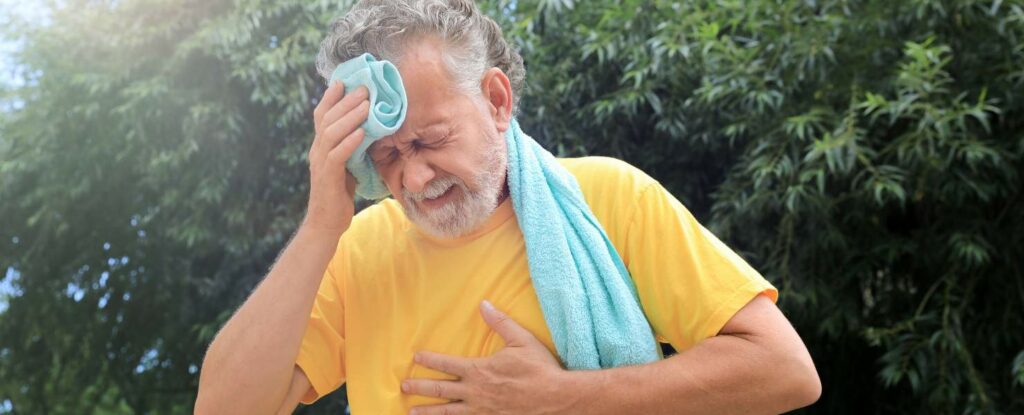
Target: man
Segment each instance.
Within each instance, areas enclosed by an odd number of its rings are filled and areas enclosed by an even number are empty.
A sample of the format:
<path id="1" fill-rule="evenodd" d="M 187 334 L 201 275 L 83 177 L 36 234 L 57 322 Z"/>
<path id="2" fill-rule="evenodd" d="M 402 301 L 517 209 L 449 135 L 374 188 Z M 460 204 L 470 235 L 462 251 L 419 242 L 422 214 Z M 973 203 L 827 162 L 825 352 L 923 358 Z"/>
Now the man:
<path id="1" fill-rule="evenodd" d="M 204 360 L 196 409 L 198 413 L 289 413 L 300 401 L 309 403 L 347 382 L 351 408 L 356 413 L 462 414 L 467 413 L 611 413 L 678 414 L 779 413 L 814 403 L 820 393 L 819 379 L 802 341 L 774 304 L 778 291 L 694 220 L 684 207 L 654 180 L 623 162 L 602 157 L 558 160 L 575 177 L 590 208 L 627 267 L 647 320 L 660 341 L 671 343 L 680 353 L 652 363 L 597 370 L 567 371 L 560 364 L 530 279 L 522 234 L 509 199 L 506 178 L 508 159 L 503 135 L 510 126 L 525 73 L 519 56 L 506 44 L 497 25 L 467 0 L 362 1 L 335 23 L 320 52 L 318 68 L 325 79 L 338 64 L 365 52 L 396 63 L 408 96 L 408 117 L 397 132 L 373 144 L 368 153 L 392 196 L 353 217 L 353 180 L 344 165 L 365 137 L 362 126 L 369 112 L 368 93 L 363 87 L 344 95 L 343 85 L 331 84 L 313 113 L 317 133 L 309 153 L 311 185 L 307 217 L 270 272 L 214 339 Z"/>

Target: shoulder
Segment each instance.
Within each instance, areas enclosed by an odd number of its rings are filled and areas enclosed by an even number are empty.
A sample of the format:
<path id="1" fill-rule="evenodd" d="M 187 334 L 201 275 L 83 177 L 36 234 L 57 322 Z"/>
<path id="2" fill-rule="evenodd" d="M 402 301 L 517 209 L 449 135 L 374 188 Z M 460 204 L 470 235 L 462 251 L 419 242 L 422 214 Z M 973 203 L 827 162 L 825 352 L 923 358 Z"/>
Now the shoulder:
<path id="1" fill-rule="evenodd" d="M 576 178 L 587 204 L 606 232 L 609 238 L 619 251 L 622 252 L 628 230 L 644 193 L 653 188 L 660 188 L 657 181 L 638 168 L 624 161 L 613 158 L 593 156 L 589 157 L 557 159 L 559 163 L 564 167 Z"/>
<path id="2" fill-rule="evenodd" d="M 394 253 L 406 250 L 411 225 L 406 218 L 398 202 L 388 197 L 363 209 L 354 216 L 351 224 L 341 237 L 328 267 L 331 274 L 339 280 L 338 285 L 342 287 L 350 286 L 349 280 L 355 278 L 377 278 L 382 268 L 387 266 L 393 255 L 381 253 Z"/>
<path id="3" fill-rule="evenodd" d="M 618 199 L 624 196 L 636 195 L 642 192 L 647 188 L 658 182 L 638 168 L 622 160 L 609 157 L 594 156 L 575 158 L 561 158 L 557 161 L 570 172 L 577 180 L 583 193 L 589 202 L 593 204 L 590 199 L 601 200 L 611 197 Z"/>
<path id="4" fill-rule="evenodd" d="M 347 256 L 351 262 L 370 259 L 380 256 L 376 254 L 382 250 L 390 250 L 396 248 L 392 245 L 401 243 L 407 235 L 411 226 L 398 202 L 388 197 L 363 209 L 355 215 L 349 228 L 343 235 L 339 243 L 337 254 Z"/>
<path id="5" fill-rule="evenodd" d="M 381 235 L 394 232 L 397 229 L 405 229 L 408 225 L 408 221 L 404 214 L 400 205 L 397 201 L 391 198 L 386 198 L 375 203 L 359 211 L 353 218 L 350 228 L 346 231 L 346 235 L 360 236 L 365 234 L 372 235 Z"/>

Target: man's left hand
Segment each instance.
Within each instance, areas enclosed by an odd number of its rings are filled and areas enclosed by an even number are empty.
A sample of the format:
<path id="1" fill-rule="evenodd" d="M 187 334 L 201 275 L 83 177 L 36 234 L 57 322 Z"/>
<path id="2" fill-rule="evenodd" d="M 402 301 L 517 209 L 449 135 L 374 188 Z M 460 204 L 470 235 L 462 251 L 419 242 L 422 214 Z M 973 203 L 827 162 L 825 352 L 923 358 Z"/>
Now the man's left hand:
<path id="1" fill-rule="evenodd" d="M 449 399 L 453 401 L 445 404 L 419 406 L 412 409 L 411 414 L 422 415 L 561 413 L 572 403 L 563 384 L 566 372 L 547 348 L 534 336 L 504 313 L 496 309 L 486 300 L 479 307 L 485 322 L 505 340 L 505 348 L 486 358 L 468 358 L 423 351 L 417 353 L 414 360 L 417 364 L 458 377 L 458 380 L 406 379 L 401 386 L 403 393 Z"/>

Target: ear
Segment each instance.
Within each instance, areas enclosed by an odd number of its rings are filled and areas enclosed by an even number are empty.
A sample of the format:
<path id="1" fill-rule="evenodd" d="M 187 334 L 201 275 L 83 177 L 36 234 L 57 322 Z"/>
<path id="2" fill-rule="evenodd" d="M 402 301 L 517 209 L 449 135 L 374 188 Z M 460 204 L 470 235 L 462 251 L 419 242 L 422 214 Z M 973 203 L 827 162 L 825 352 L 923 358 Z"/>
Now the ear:
<path id="1" fill-rule="evenodd" d="M 509 79 L 499 68 L 493 67 L 484 72 L 481 82 L 481 90 L 486 102 L 486 107 L 493 120 L 498 131 L 503 133 L 508 129 L 512 115 L 512 111 L 513 95 Z"/>

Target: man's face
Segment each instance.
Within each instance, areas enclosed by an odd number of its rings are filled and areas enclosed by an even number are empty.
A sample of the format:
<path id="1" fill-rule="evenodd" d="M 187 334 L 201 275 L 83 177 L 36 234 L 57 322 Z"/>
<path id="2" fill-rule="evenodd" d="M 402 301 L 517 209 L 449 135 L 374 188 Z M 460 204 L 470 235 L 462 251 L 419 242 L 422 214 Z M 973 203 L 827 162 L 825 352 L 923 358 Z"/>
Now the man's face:
<path id="1" fill-rule="evenodd" d="M 398 67 L 408 96 L 408 107 L 405 122 L 395 134 L 383 138 L 370 147 L 369 154 L 388 189 L 401 204 L 407 216 L 421 229 L 437 237 L 452 238 L 469 233 L 487 219 L 496 207 L 505 185 L 506 159 L 506 144 L 482 97 L 471 97 L 455 89 L 442 57 L 440 43 L 435 41 L 425 41 L 409 46 Z"/>

